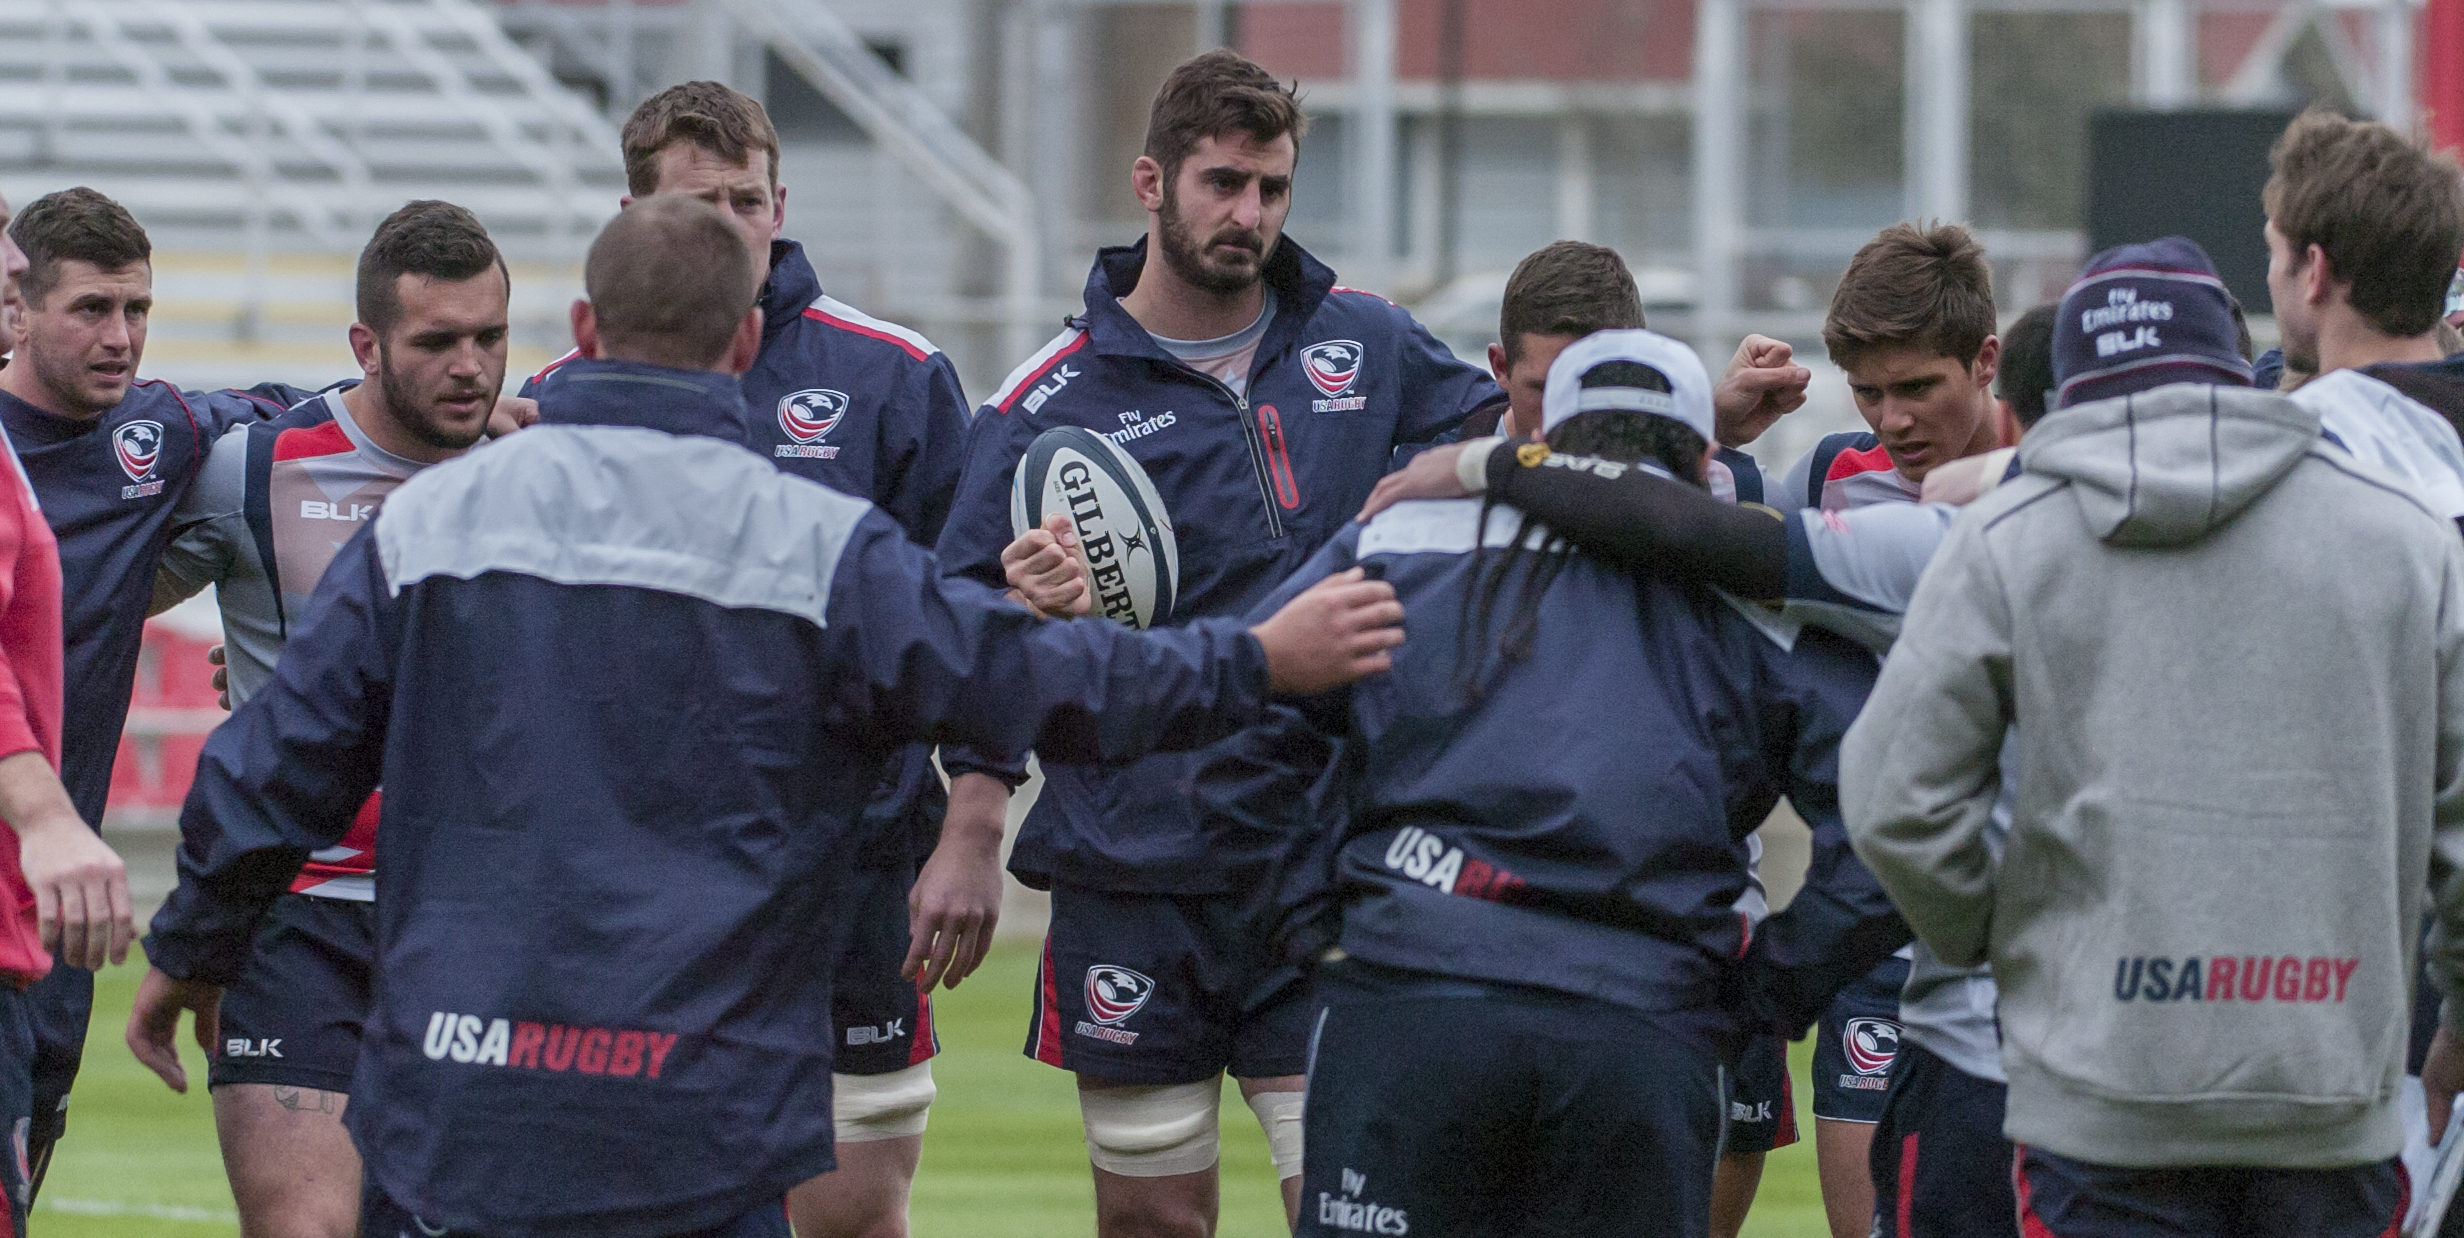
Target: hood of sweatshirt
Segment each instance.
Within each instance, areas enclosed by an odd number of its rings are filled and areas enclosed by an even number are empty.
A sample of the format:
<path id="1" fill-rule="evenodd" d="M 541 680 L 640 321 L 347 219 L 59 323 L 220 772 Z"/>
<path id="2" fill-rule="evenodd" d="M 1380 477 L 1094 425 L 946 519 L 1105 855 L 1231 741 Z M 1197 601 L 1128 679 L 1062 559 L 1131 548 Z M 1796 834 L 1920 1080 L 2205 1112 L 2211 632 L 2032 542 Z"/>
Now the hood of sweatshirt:
<path id="1" fill-rule="evenodd" d="M 2179 384 L 2060 410 L 2046 417 L 2025 439 L 2018 455 L 2023 472 L 2071 483 L 2091 528 L 2102 541 L 2119 546 L 2158 547 L 2189 543 L 2226 524 L 2271 487 L 2319 440 L 2319 415 L 2278 394 L 2243 387 Z"/>

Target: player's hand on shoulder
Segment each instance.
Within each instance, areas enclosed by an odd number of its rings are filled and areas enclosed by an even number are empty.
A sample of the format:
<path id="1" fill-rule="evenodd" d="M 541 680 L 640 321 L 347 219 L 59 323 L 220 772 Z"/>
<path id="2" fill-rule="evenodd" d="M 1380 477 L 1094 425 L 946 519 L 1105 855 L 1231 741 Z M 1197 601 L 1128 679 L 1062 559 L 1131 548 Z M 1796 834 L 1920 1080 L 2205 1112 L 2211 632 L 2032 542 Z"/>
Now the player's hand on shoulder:
<path id="1" fill-rule="evenodd" d="M 1092 595 L 1087 583 L 1087 572 L 1074 528 L 1065 514 L 1047 516 L 1042 527 L 1028 530 L 1003 549 L 1000 558 L 1012 598 L 1049 617 L 1060 618 L 1090 615 Z"/>
<path id="2" fill-rule="evenodd" d="M 485 435 L 490 438 L 497 438 L 528 427 L 536 423 L 539 417 L 539 407 L 536 400 L 515 395 L 498 397 L 485 428 Z"/>
<path id="3" fill-rule="evenodd" d="M 187 1074 L 179 1058 L 176 1041 L 181 1012 L 194 1012 L 194 1035 L 199 1046 L 211 1058 L 217 1040 L 220 987 L 200 982 L 177 980 L 152 967 L 141 980 L 124 1038 L 133 1054 L 176 1092 L 187 1092 Z"/>
<path id="4" fill-rule="evenodd" d="M 218 704 L 227 712 L 232 709 L 229 687 L 226 649 L 224 643 L 216 643 L 210 647 L 206 655 L 207 662 L 215 668 L 211 675 L 211 683 L 218 695 Z"/>
<path id="5" fill-rule="evenodd" d="M 1994 451 L 1949 462 L 1929 471 L 1922 485 L 1921 498 L 1923 502 L 1963 506 L 1973 502 L 1996 487 L 2007 471 L 2015 448 L 2002 448 Z"/>
<path id="6" fill-rule="evenodd" d="M 1787 343 L 1759 335 L 1747 335 L 1713 390 L 1716 431 L 1720 444 L 1734 449 L 1753 442 L 1779 418 L 1805 405 L 1811 370 L 1793 362 L 1793 349 Z"/>
<path id="7" fill-rule="evenodd" d="M 1403 610 L 1390 583 L 1366 579 L 1362 569 L 1354 568 L 1319 581 L 1251 630 L 1266 651 L 1272 691 L 1288 695 L 1307 695 L 1336 688 L 1391 668 L 1391 650 L 1403 643 Z"/>
<path id="8" fill-rule="evenodd" d="M 1474 492 L 1459 475 L 1464 456 L 1469 451 L 1480 452 L 1479 466 L 1485 468 L 1488 453 L 1503 440 L 1485 437 L 1468 443 L 1444 444 L 1419 452 L 1400 469 L 1381 477 L 1355 520 L 1363 524 L 1385 509 L 1403 501 L 1463 498 Z"/>
<path id="9" fill-rule="evenodd" d="M 63 802 L 62 808 L 15 823 L 20 842 L 20 866 L 35 899 L 41 944 L 62 963 L 92 970 L 123 961 L 135 935 L 129 888 L 122 859 Z"/>

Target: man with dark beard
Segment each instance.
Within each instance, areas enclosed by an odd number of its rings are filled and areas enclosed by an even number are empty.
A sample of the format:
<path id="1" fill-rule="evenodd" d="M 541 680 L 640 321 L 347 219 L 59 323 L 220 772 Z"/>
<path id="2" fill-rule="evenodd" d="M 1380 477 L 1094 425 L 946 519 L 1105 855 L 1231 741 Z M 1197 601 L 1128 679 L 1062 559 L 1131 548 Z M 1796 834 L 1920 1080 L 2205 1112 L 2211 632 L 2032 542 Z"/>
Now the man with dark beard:
<path id="1" fill-rule="evenodd" d="M 507 358 L 509 273 L 485 229 L 468 211 L 442 201 L 414 201 L 382 222 L 358 261 L 358 315 L 349 337 L 365 381 L 307 399 L 279 417 L 230 433 L 217 442 L 178 519 L 188 527 L 165 556 L 155 586 L 158 609 L 214 584 L 226 634 L 229 698 L 237 706 L 266 682 L 330 560 L 396 487 L 427 466 L 458 456 L 480 438 L 502 382 Z M 371 796 L 338 846 L 316 852 L 265 918 L 245 972 L 223 995 L 209 1078 L 226 1166 L 245 1231 L 280 1238 L 348 1238 L 359 1231 L 361 1163 L 342 1121 L 367 1010 L 375 938 L 374 847 L 379 798 Z"/>
<path id="2" fill-rule="evenodd" d="M 1230 51 L 1210 52 L 1175 69 L 1158 94 L 1131 184 L 1150 221 L 1141 243 L 1100 252 L 1085 292 L 1086 313 L 1003 382 L 972 426 L 957 499 L 938 546 L 945 569 L 998 585 L 1011 566 L 1024 576 L 1072 573 L 1075 551 L 1040 529 L 1012 541 L 1009 493 L 1016 462 L 1042 430 L 1069 424 L 1107 434 L 1147 470 L 1181 532 L 1174 606 L 1158 623 L 1245 613 L 1340 530 L 1400 450 L 1449 436 L 1468 414 L 1505 402 L 1504 392 L 1383 297 L 1336 287 L 1334 274 L 1282 234 L 1304 120 L 1296 98 L 1262 69 Z M 1027 1052 L 1078 1076 L 1102 1235 L 1201 1235 L 1214 1231 L 1218 1096 L 1227 1067 L 1265 1127 L 1289 1211 L 1298 1199 L 1301 1088 L 1308 1040 L 1306 997 L 1298 975 L 1238 931 L 1221 867 L 1207 856 L 1190 787 L 1201 753 L 1102 770 L 1053 764 L 1009 864 L 1025 884 L 1053 891 L 1053 913 Z M 943 748 L 943 763 L 959 781 L 1016 777 L 1016 770 Z M 1082 578 L 1054 607 L 1086 610 Z"/>

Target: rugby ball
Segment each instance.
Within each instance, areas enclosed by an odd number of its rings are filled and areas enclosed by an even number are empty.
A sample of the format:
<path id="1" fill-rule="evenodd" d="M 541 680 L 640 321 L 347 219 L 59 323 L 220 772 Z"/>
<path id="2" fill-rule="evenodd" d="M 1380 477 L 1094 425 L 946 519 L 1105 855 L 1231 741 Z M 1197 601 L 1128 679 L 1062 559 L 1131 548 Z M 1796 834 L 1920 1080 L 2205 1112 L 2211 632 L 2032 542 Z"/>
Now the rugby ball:
<path id="1" fill-rule="evenodd" d="M 1108 437 L 1084 427 L 1064 426 L 1045 431 L 1033 440 L 1014 473 L 1012 500 L 1013 537 L 1041 526 L 1048 514 L 1063 513 L 1071 518 L 1089 569 L 1093 613 L 1143 629 L 1170 618 L 1175 601 L 1178 570 L 1176 537 L 1160 496 L 1138 462 Z"/>

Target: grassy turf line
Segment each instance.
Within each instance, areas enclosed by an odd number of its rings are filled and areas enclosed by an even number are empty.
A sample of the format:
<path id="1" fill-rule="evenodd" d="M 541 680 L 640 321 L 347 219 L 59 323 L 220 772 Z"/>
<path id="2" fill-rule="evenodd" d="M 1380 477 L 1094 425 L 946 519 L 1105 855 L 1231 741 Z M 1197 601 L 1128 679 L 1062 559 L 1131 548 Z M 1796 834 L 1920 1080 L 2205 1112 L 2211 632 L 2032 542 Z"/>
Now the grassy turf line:
<path id="1" fill-rule="evenodd" d="M 943 1053 L 934 1066 L 941 1093 L 934 1107 L 912 1213 L 915 1238 L 1062 1238 L 1093 1233 L 1092 1192 L 1070 1077 L 1022 1057 L 1036 956 L 1031 942 L 1001 944 L 978 975 L 935 1001 Z M 121 1038 L 139 970 L 133 962 L 98 978 L 97 1010 L 66 1140 L 58 1151 L 30 1230 L 36 1238 L 237 1238 L 235 1223 L 176 1219 L 172 1216 L 228 1215 L 231 1205 L 204 1093 L 202 1060 L 192 1042 L 186 1046 L 193 1092 L 175 1096 L 129 1056 Z M 1277 1238 L 1285 1233 L 1263 1137 L 1234 1089 L 1225 1088 L 1222 1238 Z M 1747 1238 L 1821 1238 L 1825 1233 L 1815 1179 L 1804 1044 L 1792 1054 L 1803 1143 L 1771 1156 Z"/>

